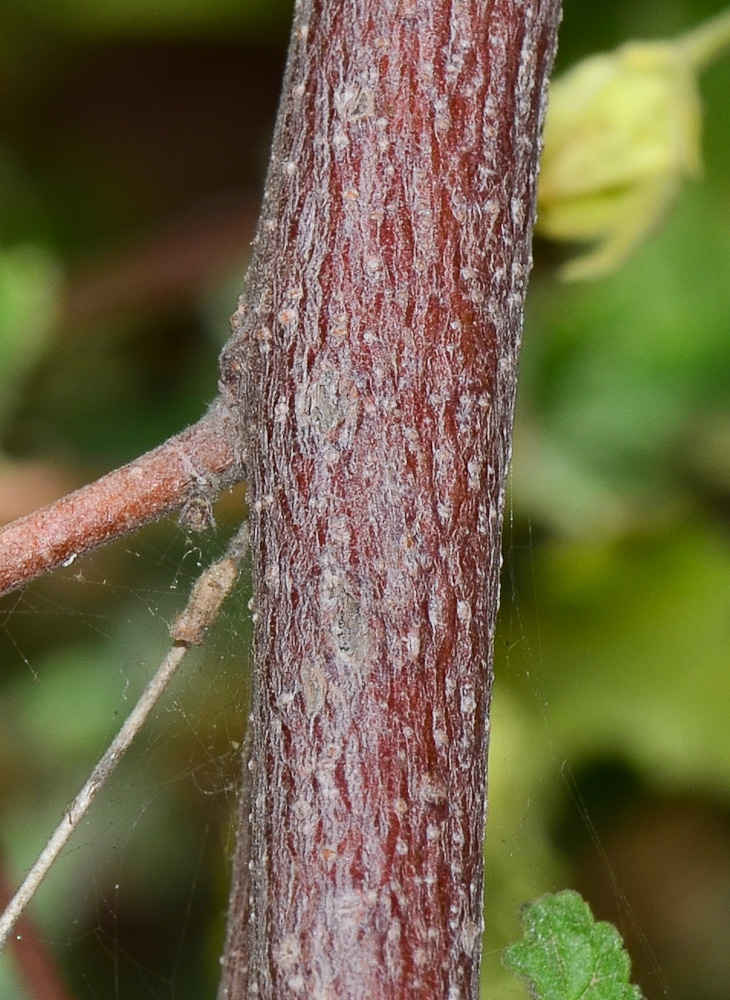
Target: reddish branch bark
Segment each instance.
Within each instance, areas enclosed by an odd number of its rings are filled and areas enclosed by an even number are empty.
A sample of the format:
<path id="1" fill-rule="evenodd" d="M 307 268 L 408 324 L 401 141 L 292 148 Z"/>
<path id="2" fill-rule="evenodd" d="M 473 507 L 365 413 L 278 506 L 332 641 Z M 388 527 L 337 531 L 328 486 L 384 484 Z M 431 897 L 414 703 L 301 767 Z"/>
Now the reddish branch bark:
<path id="1" fill-rule="evenodd" d="M 242 477 L 241 451 L 237 443 L 238 429 L 225 407 L 218 401 L 199 422 L 142 457 L 48 506 L 15 521 L 0 530 L 0 594 L 5 592 L 98 546 L 188 504 L 191 516 L 204 517 L 221 488 Z"/>
<path id="2" fill-rule="evenodd" d="M 477 997 L 482 919 L 482 855 L 493 632 L 498 598 L 501 523 L 534 203 L 539 134 L 559 15 L 559 0 L 299 0 L 265 200 L 247 287 L 223 361 L 223 400 L 249 422 L 255 590 L 255 688 L 252 721 L 251 824 L 243 823 L 221 995 L 229 999 L 454 1000 Z"/>

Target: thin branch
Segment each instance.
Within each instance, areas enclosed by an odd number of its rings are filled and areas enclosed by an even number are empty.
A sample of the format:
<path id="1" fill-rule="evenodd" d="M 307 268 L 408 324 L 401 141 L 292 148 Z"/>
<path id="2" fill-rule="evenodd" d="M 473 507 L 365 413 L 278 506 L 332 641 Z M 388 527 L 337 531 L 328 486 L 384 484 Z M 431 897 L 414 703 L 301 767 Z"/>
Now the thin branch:
<path id="1" fill-rule="evenodd" d="M 199 422 L 138 459 L 40 510 L 19 519 L 0 530 L 0 595 L 60 565 L 72 562 L 77 556 L 175 510 L 200 503 L 206 511 L 222 488 L 241 479 L 242 459 L 236 450 L 234 421 L 224 405 L 217 401 Z"/>
<path id="2" fill-rule="evenodd" d="M 191 646 L 201 644 L 206 631 L 215 620 L 223 602 L 235 584 L 242 561 L 248 549 L 248 525 L 244 524 L 230 544 L 224 556 L 204 572 L 195 584 L 187 605 L 170 630 L 174 643 L 162 661 L 156 673 L 79 793 L 67 809 L 61 821 L 0 918 L 0 950 L 5 943 L 19 917 L 34 895 L 61 851 L 83 818 L 97 794 L 107 781 L 162 694 Z"/>

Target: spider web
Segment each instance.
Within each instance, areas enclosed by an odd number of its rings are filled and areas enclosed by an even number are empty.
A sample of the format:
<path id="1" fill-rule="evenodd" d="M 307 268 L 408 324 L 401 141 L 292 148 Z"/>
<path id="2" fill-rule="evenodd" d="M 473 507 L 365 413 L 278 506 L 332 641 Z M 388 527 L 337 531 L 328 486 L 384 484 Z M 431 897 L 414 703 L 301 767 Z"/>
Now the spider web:
<path id="1" fill-rule="evenodd" d="M 215 995 L 223 937 L 241 745 L 245 729 L 249 660 L 248 581 L 238 585 L 201 650 L 194 650 L 32 902 L 32 917 L 73 998 L 177 1000 Z M 168 627 L 183 606 L 199 572 L 221 554 L 232 528 L 226 524 L 207 536 L 191 538 L 173 524 L 157 525 L 5 598 L 0 613 L 0 645 L 4 670 L 0 708 L 5 787 L 2 834 L 6 868 L 16 880 L 27 869 L 156 668 L 170 643 Z M 562 789 L 590 835 L 622 909 L 633 919 L 627 894 L 618 881 L 567 759 L 556 744 L 542 672 L 540 642 L 526 622 L 534 595 L 519 577 L 519 562 L 533 565 L 532 541 L 519 539 L 511 517 L 506 530 L 506 566 L 502 620 L 497 641 L 497 678 L 490 759 L 490 812 L 486 853 L 487 926 L 484 968 L 489 997 L 517 990 L 498 961 L 513 932 L 520 904 L 568 882 L 570 873 L 546 838 L 545 813 L 533 799 Z M 518 751 L 546 763 L 536 779 L 522 784 L 514 760 L 515 705 L 509 692 L 509 678 L 523 686 L 541 721 Z M 0 966 L 0 997 L 27 997 L 7 955 Z M 636 929 L 660 985 L 664 979 L 641 927 Z"/>
<path id="2" fill-rule="evenodd" d="M 50 874 L 30 908 L 42 940 L 58 962 L 71 998 L 182 1000 L 215 995 L 223 940 L 241 749 L 247 711 L 250 634 L 247 580 L 240 581 L 201 650 L 194 650 Z M 0 749 L 5 779 L 1 841 L 5 867 L 15 884 L 30 865 L 170 646 L 169 625 L 179 613 L 199 572 L 221 554 L 234 528 L 229 522 L 205 536 L 192 538 L 173 523 L 156 525 L 6 597 L 0 607 L 0 657 L 4 666 L 0 699 Z M 506 527 L 502 618 L 497 638 L 486 872 L 485 996 L 519 995 L 519 988 L 500 966 L 500 954 L 515 934 L 520 905 L 570 883 L 571 868 L 552 842 L 559 803 L 583 825 L 622 911 L 648 957 L 657 996 L 667 994 L 663 972 L 631 907 L 628 888 L 621 884 L 576 777 L 583 764 L 559 747 L 544 677 L 531 535 L 521 532 L 510 515 Z M 10 958 L 4 955 L 0 969 L 0 1000 L 27 997 Z M 533 706 L 532 715 L 520 716 L 519 696 Z M 555 808 L 546 811 L 540 799 L 553 799 Z"/>
<path id="3" fill-rule="evenodd" d="M 247 581 L 241 580 L 201 650 L 194 650 L 31 905 L 33 920 L 48 951 L 56 958 L 72 999 L 145 997 L 178 1000 L 215 996 L 223 941 L 241 749 L 247 711 L 250 634 Z M 0 602 L 0 756 L 3 803 L 0 843 L 5 869 L 14 886 L 29 867 L 170 646 L 168 627 L 183 607 L 197 575 L 223 552 L 244 506 L 241 496 L 222 500 L 221 524 L 206 535 L 191 537 L 171 520 L 148 528 L 7 596 Z M 486 858 L 484 997 L 519 996 L 521 990 L 500 966 L 500 954 L 517 933 L 519 906 L 547 892 L 576 884 L 575 851 L 565 848 L 565 828 L 577 826 L 613 900 L 622 932 L 633 936 L 632 957 L 644 967 L 640 984 L 651 998 L 670 995 L 661 955 L 653 957 L 653 931 L 634 910 L 632 892 L 585 779 L 596 762 L 563 741 L 550 676 L 556 665 L 543 641 L 544 593 L 539 587 L 540 540 L 534 540 L 530 521 L 507 514 L 501 620 L 497 635 Z M 0 966 L 0 1000 L 33 1000 L 14 973 L 12 959 L 5 955 Z"/>
<path id="4" fill-rule="evenodd" d="M 621 771 L 619 782 L 627 781 L 631 792 L 630 780 L 621 770 L 622 755 L 596 761 L 563 744 L 562 729 L 548 690 L 549 665 L 544 662 L 541 632 L 541 591 L 536 579 L 536 556 L 531 523 L 517 525 L 510 496 L 502 546 L 505 553 L 500 614 L 495 647 L 495 682 L 492 705 L 489 774 L 489 810 L 485 851 L 485 903 L 486 915 L 481 993 L 487 997 L 527 997 L 524 985 L 518 985 L 500 963 L 504 948 L 519 937 L 517 916 L 527 902 L 569 886 L 582 889 L 576 857 L 590 857 L 589 866 L 597 870 L 613 901 L 614 912 L 600 916 L 618 923 L 620 931 L 633 937 L 633 959 L 639 954 L 646 979 L 642 986 L 652 998 L 671 996 L 670 984 L 639 916 L 633 910 L 631 885 L 624 883 L 601 833 L 601 816 L 583 796 L 584 781 L 589 781 L 594 765 Z M 579 846 L 570 843 L 577 827 Z M 489 914 L 499 915 L 490 924 Z"/>
<path id="5" fill-rule="evenodd" d="M 70 997 L 124 1000 L 128 997 L 176 998 L 214 995 L 222 946 L 241 745 L 245 729 L 249 665 L 248 582 L 238 584 L 201 650 L 192 650 L 150 719 L 70 841 L 29 909 L 40 937 L 57 960 Z M 168 627 L 182 608 L 201 569 L 221 555 L 232 529 L 225 524 L 208 536 L 191 538 L 169 523 L 153 527 L 5 598 L 0 608 L 0 660 L 3 664 L 0 718 L 3 789 L 2 851 L 8 879 L 15 884 L 31 864 L 170 646 Z M 0 999 L 27 996 L 7 953 L 0 964 Z"/>

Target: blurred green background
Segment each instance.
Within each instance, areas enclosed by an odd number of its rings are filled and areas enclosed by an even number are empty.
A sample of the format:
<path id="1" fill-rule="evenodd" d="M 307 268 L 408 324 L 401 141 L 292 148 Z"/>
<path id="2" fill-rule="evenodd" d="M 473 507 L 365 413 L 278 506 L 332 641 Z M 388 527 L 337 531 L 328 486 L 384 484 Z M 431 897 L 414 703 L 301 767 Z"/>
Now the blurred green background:
<path id="1" fill-rule="evenodd" d="M 638 981 L 648 998 L 716 1000 L 730 995 L 730 393 L 730 69 L 730 59 L 703 75 L 705 176 L 685 187 L 661 230 L 614 276 L 572 287 L 555 280 L 560 251 L 538 242 L 529 299 L 506 527 L 502 614 L 497 643 L 486 889 L 485 996 L 522 997 L 521 987 L 499 968 L 499 952 L 517 932 L 519 903 L 565 885 L 581 889 L 599 917 L 615 919 L 629 942 Z M 283 0 L 124 0 L 0 1 L 0 518 L 6 521 L 139 454 L 199 416 L 215 392 L 217 357 L 242 279 L 259 197 L 287 39 L 290 4 Z M 188 999 L 215 996 L 247 684 L 245 584 L 241 585 L 205 648 L 188 664 L 33 905 L 33 917 L 74 1000 Z M 224 498 L 212 536 L 191 538 L 175 523 L 158 524 L 4 599 L 0 607 L 0 859 L 12 883 L 32 860 L 166 646 L 166 624 L 179 608 L 198 567 L 222 548 L 242 509 L 239 494 Z M 712 0 L 615 0 L 610 6 L 566 0 L 558 67 L 631 38 L 672 36 L 723 9 Z M 9 957 L 0 964 L 0 1000 L 26 997 Z"/>

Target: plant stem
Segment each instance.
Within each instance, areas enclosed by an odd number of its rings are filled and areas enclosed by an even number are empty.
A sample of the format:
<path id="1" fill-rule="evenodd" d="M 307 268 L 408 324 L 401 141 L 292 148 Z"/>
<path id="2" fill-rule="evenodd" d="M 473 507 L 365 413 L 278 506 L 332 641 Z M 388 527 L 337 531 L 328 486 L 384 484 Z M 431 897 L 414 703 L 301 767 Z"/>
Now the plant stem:
<path id="1" fill-rule="evenodd" d="M 683 52 L 690 63 L 697 71 L 701 71 L 715 59 L 730 47 L 730 9 L 729 8 L 698 27 L 678 38 L 675 43 Z"/>
<path id="2" fill-rule="evenodd" d="M 217 402 L 199 422 L 138 459 L 65 497 L 0 529 L 0 595 L 62 564 L 68 564 L 81 555 L 142 525 L 199 500 L 207 511 L 221 489 L 242 478 L 242 459 L 236 443 L 235 424 L 225 407 Z"/>
<path id="3" fill-rule="evenodd" d="M 498 599 L 502 514 L 534 206 L 539 137 L 559 15 L 558 0 L 299 0 L 263 209 L 245 294 L 223 357 L 222 396 L 249 429 L 256 629 L 252 720 L 250 851 L 240 850 L 237 863 L 250 867 L 250 894 L 234 896 L 220 997 L 232 1000 L 303 997 L 345 1000 L 465 1000 L 478 994 L 482 920 L 482 855 L 493 635 Z"/>

